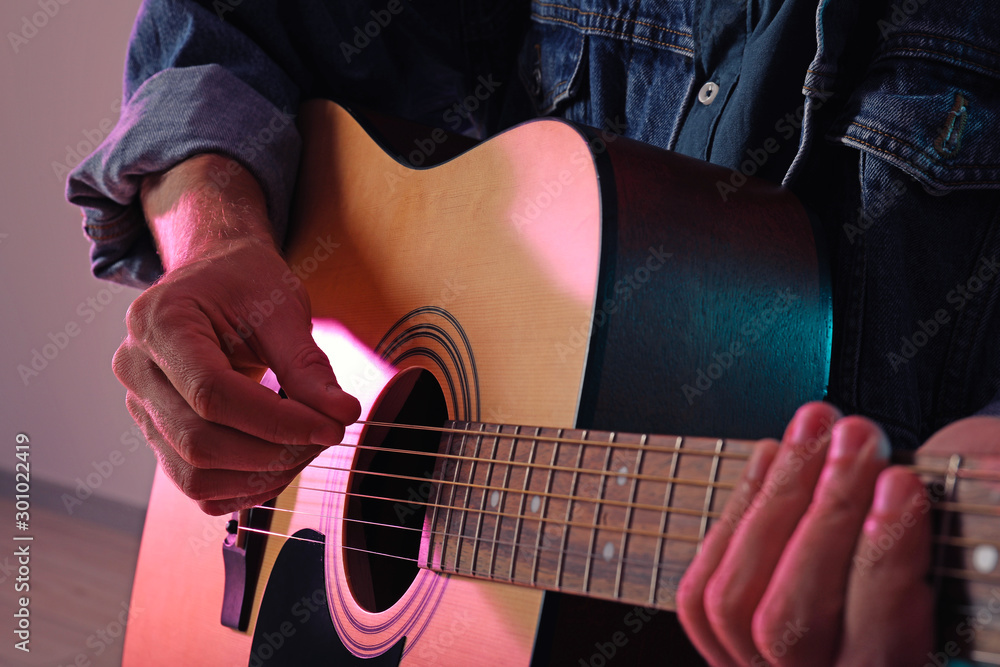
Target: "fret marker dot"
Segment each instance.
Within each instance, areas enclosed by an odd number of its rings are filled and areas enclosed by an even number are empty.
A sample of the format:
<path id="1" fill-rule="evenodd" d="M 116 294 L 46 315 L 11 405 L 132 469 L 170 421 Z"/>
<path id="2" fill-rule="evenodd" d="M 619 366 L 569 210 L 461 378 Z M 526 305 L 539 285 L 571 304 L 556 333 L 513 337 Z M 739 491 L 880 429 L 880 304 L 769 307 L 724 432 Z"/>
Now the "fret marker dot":
<path id="1" fill-rule="evenodd" d="M 1000 553 L 997 548 L 991 545 L 979 545 L 974 550 L 972 556 L 973 565 L 976 571 L 982 574 L 987 574 L 994 571 L 1000 559 Z"/>
<path id="2" fill-rule="evenodd" d="M 618 471 L 619 475 L 617 478 L 617 484 L 620 486 L 624 486 L 626 483 L 626 478 L 624 475 L 628 473 L 628 467 L 623 465 Z"/>
<path id="3" fill-rule="evenodd" d="M 530 506 L 531 512 L 535 513 L 539 511 L 541 503 L 541 500 L 539 496 L 532 496 Z"/>
<path id="4" fill-rule="evenodd" d="M 500 495 L 499 491 L 494 490 L 490 497 L 490 503 L 491 507 L 496 508 L 499 504 L 500 499 Z"/>
<path id="5" fill-rule="evenodd" d="M 607 542 L 604 547 L 602 553 L 603 557 L 606 561 L 610 561 L 614 557 L 615 551 L 615 545 L 611 542 Z"/>

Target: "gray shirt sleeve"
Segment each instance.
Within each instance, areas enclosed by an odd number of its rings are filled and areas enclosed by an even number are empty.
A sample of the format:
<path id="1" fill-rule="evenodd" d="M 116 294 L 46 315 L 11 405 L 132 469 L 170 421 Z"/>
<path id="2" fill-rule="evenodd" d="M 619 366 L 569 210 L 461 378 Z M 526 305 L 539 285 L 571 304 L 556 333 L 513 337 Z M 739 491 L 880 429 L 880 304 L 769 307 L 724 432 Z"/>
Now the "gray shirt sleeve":
<path id="1" fill-rule="evenodd" d="M 219 153 L 233 158 L 232 170 L 246 168 L 260 182 L 279 241 L 285 230 L 301 141 L 293 121 L 299 92 L 281 69 L 247 36 L 197 3 L 180 0 L 144 2 L 134 27 L 127 58 L 122 109 L 118 124 L 102 143 L 69 174 L 66 197 L 84 210 L 84 232 L 91 241 L 91 265 L 96 276 L 139 287 L 153 283 L 163 271 L 138 200 L 139 188 L 144 175 L 163 171 L 198 153 Z M 217 186 L 224 187 L 231 175 L 223 171 L 213 178 Z"/>

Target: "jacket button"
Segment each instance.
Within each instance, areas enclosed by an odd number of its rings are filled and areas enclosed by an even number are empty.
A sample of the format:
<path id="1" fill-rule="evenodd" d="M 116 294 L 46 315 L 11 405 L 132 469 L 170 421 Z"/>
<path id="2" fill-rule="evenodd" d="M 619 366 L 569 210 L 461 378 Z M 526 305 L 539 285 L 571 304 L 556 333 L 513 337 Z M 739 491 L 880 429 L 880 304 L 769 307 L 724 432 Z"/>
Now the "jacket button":
<path id="1" fill-rule="evenodd" d="M 710 81 L 704 84 L 699 91 L 698 96 L 698 101 L 705 105 L 710 105 L 714 100 L 720 87 L 715 83 Z"/>

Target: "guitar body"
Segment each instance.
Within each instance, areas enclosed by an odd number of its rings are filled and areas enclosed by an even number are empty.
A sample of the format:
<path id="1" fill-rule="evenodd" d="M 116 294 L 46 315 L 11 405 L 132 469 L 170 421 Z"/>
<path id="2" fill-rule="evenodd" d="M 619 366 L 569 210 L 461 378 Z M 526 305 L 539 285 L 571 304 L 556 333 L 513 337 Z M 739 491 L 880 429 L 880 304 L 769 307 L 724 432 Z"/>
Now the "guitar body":
<path id="1" fill-rule="evenodd" d="M 341 385 L 362 400 L 362 419 L 404 422 L 425 411 L 432 427 L 446 419 L 575 428 L 666 432 L 754 438 L 777 434 L 800 403 L 823 396 L 830 343 L 829 291 L 809 220 L 795 199 L 779 188 L 752 181 L 724 202 L 715 182 L 728 182 L 730 172 L 616 137 L 587 134 L 560 120 L 527 122 L 435 167 L 414 170 L 387 154 L 349 113 L 330 103 L 313 103 L 301 112 L 308 139 L 288 256 L 292 274 L 310 289 L 316 340 L 328 352 Z M 125 650 L 125 665 L 227 665 L 282 664 L 280 647 L 252 643 L 265 586 L 288 535 L 309 529 L 324 536 L 325 599 L 334 628 L 349 653 L 368 659 L 401 647 L 403 665 L 526 665 L 566 651 L 548 640 L 566 634 L 547 625 L 559 615 L 545 610 L 542 590 L 397 567 L 362 552 L 378 539 L 342 519 L 367 512 L 344 494 L 363 488 L 355 470 L 406 463 L 374 462 L 363 452 L 346 445 L 329 449 L 277 501 L 247 632 L 219 624 L 224 578 L 222 550 L 226 518 L 205 516 L 157 469 L 135 580 Z M 397 490 L 393 513 L 407 519 L 429 499 L 429 490 L 413 479 Z M 386 434 L 350 427 L 344 442 L 380 446 Z M 286 611 L 290 643 L 305 614 L 294 606 Z M 402 150 L 447 142 L 436 130 Z M 596 637 L 582 636 L 580 658 L 590 659 Z"/>

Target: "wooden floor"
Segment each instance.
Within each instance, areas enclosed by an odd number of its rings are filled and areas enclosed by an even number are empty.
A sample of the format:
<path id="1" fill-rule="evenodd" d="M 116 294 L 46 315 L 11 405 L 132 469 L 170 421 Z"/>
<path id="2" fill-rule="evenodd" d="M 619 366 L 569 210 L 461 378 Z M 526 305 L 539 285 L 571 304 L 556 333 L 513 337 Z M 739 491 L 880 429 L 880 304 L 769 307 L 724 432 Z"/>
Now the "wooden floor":
<path id="1" fill-rule="evenodd" d="M 75 519 L 64 513 L 32 507 L 29 532 L 17 534 L 33 535 L 34 542 L 12 542 L 14 514 L 13 501 L 3 497 L 0 501 L 0 516 L 11 526 L 0 533 L 0 665 L 63 667 L 88 664 L 93 667 L 120 666 L 123 641 L 122 623 L 128 605 L 140 536 Z M 15 593 L 18 564 L 13 552 L 18 544 L 30 544 L 30 615 L 31 625 L 30 654 L 14 649 L 13 615 L 17 598 L 26 593 Z"/>

